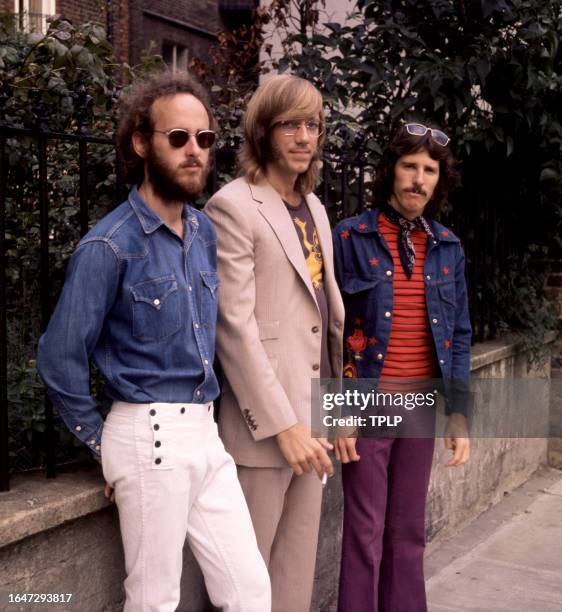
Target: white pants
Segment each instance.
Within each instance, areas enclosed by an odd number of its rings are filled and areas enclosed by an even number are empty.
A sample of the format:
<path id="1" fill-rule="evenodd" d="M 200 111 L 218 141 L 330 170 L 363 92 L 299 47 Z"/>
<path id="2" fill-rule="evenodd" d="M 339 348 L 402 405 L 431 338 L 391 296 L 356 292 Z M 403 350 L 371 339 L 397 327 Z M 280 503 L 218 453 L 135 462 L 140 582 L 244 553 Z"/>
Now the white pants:
<path id="1" fill-rule="evenodd" d="M 124 584 L 126 593 L 125 612 L 173 612 L 179 603 L 183 545 L 186 537 L 203 573 L 208 593 L 213 604 L 229 612 L 269 612 L 271 608 L 271 590 L 267 569 L 258 549 L 248 509 L 237 476 L 235 464 L 219 439 L 210 404 L 133 404 L 114 402 L 102 433 L 102 463 L 105 480 L 114 488 L 123 542 L 127 577 Z"/>

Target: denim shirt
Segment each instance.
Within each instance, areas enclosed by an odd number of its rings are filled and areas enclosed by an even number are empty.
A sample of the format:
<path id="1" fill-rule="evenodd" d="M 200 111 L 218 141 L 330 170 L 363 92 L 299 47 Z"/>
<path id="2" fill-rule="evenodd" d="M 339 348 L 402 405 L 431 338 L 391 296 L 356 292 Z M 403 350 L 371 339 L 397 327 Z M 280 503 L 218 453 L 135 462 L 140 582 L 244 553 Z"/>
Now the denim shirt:
<path id="1" fill-rule="evenodd" d="M 339 222 L 334 231 L 334 251 L 336 274 L 346 309 L 346 319 L 344 331 L 344 349 L 346 349 L 346 339 L 353 335 L 355 319 L 361 319 L 365 336 L 374 337 L 377 342 L 367 345 L 360 360 L 353 360 L 353 351 L 348 351 L 349 357 L 346 361 L 354 366 L 353 370 L 359 378 L 379 378 L 383 367 L 392 324 L 394 261 L 387 244 L 378 227 L 379 208 Z M 468 381 L 470 373 L 470 350 L 471 332 L 465 275 L 465 259 L 459 240 L 452 231 L 435 221 L 429 221 L 435 238 L 428 245 L 424 266 L 425 293 L 428 319 L 433 338 L 438 363 L 442 378 L 458 384 L 455 388 L 463 393 L 465 388 L 461 381 Z M 455 411 L 466 412 L 466 397 L 456 398 L 448 395 L 449 404 L 456 402 Z"/>
<path id="2" fill-rule="evenodd" d="M 39 339 L 37 367 L 51 400 L 68 428 L 99 457 L 103 420 L 90 393 L 89 361 L 91 357 L 106 379 L 106 393 L 111 399 L 135 403 L 166 402 L 206 403 L 217 397 L 219 389 L 213 368 L 218 281 L 216 271 L 216 235 L 213 225 L 202 213 L 185 204 L 182 215 L 184 234 L 183 242 L 140 197 L 137 188 L 133 188 L 127 200 L 101 220 L 79 243 L 70 261 L 63 290 L 45 334 Z"/>

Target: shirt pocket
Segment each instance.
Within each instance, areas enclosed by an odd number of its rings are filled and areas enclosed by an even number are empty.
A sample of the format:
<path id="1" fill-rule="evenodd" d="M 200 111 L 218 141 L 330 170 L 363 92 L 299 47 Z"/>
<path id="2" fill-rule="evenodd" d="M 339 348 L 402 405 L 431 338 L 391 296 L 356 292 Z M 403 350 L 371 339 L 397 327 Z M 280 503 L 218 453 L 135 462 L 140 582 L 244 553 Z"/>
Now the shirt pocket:
<path id="1" fill-rule="evenodd" d="M 218 298 L 219 280 L 216 271 L 200 271 L 201 282 L 200 301 L 200 320 L 204 326 L 214 328 L 216 323 Z"/>
<path id="2" fill-rule="evenodd" d="M 181 328 L 180 298 L 176 279 L 174 275 L 169 275 L 160 278 L 144 281 L 131 287 L 133 315 L 133 336 L 144 341 L 155 341 L 162 340 L 176 333 Z"/>
<path id="3" fill-rule="evenodd" d="M 450 281 L 438 285 L 438 294 L 443 318 L 446 324 L 447 329 L 452 332 L 454 328 L 455 322 L 456 302 L 455 285 L 454 281 Z"/>
<path id="4" fill-rule="evenodd" d="M 380 279 L 371 277 L 362 277 L 354 275 L 346 275 L 343 280 L 341 287 L 346 309 L 346 318 L 348 322 L 353 319 L 360 319 L 369 327 L 375 326 L 376 320 L 378 301 L 378 293 L 380 286 Z"/>

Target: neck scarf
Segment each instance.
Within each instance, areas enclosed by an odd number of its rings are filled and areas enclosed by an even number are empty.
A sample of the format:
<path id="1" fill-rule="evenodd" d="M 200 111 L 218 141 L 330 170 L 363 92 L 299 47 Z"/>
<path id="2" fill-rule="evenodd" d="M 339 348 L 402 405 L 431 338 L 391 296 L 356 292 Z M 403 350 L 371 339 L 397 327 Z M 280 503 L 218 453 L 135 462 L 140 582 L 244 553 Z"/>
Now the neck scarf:
<path id="1" fill-rule="evenodd" d="M 398 252 L 401 263 L 406 276 L 410 279 L 412 275 L 415 263 L 416 254 L 414 245 L 411 238 L 411 232 L 418 228 L 425 231 L 429 238 L 434 239 L 434 235 L 426 219 L 422 215 L 410 221 L 404 217 L 388 204 L 386 204 L 380 209 L 389 221 L 399 226 Z"/>

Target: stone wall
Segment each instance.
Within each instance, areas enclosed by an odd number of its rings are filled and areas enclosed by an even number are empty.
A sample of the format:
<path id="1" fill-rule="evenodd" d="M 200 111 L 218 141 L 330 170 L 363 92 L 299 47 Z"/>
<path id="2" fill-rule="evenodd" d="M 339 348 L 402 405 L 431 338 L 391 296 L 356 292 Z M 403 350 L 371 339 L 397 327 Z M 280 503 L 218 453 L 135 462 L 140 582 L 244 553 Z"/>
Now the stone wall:
<path id="1" fill-rule="evenodd" d="M 103 499 L 101 474 L 95 467 L 87 472 L 59 475 L 58 479 L 46 481 L 41 474 L 15 477 L 11 492 L 0 494 L 0 593 L 29 591 L 73 593 L 74 604 L 64 609 L 86 612 L 117 612 L 122 600 L 123 561 L 116 511 Z M 526 480 L 546 459 L 547 440 L 543 438 L 525 438 L 513 439 L 484 438 L 472 440 L 471 463 L 459 468 L 445 468 L 446 456 L 441 439 L 437 440 L 427 513 L 428 538 L 434 542 L 446 538 Z M 341 480 L 339 473 L 329 482 L 325 492 L 312 612 L 335 611 L 339 566 L 342 509 Z M 474 347 L 472 361 L 473 376 L 477 378 L 504 377 L 523 378 L 549 374 L 549 364 L 539 371 L 529 367 L 528 360 L 512 346 L 496 342 Z M 212 610 L 206 595 L 201 574 L 190 552 L 186 546 L 180 612 L 200 612 Z M 549 398 L 537 398 L 532 411 L 533 419 L 548 419 Z M 61 610 L 43 604 L 41 610 Z"/>
<path id="2" fill-rule="evenodd" d="M 558 393 L 553 394 L 551 408 L 551 425 L 553 433 L 549 441 L 548 452 L 548 461 L 551 466 L 562 470 L 562 248 L 552 248 L 549 253 L 549 258 L 542 263 L 549 272 L 545 288 L 547 295 L 557 308 L 559 337 L 553 348 L 552 354 L 551 373 L 554 387 Z"/>

